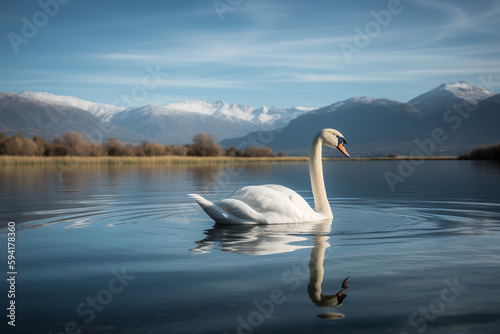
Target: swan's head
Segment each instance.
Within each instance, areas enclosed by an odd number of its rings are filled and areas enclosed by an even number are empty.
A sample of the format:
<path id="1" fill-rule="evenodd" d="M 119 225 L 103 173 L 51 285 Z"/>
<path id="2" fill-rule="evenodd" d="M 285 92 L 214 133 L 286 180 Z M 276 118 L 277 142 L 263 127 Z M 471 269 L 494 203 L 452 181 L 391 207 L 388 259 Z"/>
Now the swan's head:
<path id="1" fill-rule="evenodd" d="M 330 146 L 328 147 L 336 148 L 341 152 L 348 157 L 349 157 L 349 155 L 346 150 L 344 145 L 348 143 L 347 142 L 343 135 L 338 131 L 334 129 L 323 129 L 319 134 L 323 142 L 323 145 Z"/>

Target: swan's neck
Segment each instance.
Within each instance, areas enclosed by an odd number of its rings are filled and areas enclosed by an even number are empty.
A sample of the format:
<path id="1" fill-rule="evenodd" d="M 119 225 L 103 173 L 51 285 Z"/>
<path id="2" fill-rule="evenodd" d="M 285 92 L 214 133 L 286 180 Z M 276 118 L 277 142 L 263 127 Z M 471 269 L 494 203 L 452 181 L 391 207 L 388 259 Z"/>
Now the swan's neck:
<path id="1" fill-rule="evenodd" d="M 325 216 L 325 218 L 331 218 L 333 217 L 331 209 L 327 197 L 324 181 L 322 163 L 322 148 L 323 142 L 319 134 L 314 138 L 311 146 L 309 164 L 310 172 L 311 184 L 315 207 L 315 211 Z"/>

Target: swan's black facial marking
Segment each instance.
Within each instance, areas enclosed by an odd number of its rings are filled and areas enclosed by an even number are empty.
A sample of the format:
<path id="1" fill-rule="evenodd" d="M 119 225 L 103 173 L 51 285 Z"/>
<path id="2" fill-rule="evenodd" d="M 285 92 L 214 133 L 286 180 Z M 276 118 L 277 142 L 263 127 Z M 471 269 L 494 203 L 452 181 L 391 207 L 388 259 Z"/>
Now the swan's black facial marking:
<path id="1" fill-rule="evenodd" d="M 347 144 L 347 142 L 344 137 L 338 136 L 338 144 L 340 145 L 342 143 Z"/>

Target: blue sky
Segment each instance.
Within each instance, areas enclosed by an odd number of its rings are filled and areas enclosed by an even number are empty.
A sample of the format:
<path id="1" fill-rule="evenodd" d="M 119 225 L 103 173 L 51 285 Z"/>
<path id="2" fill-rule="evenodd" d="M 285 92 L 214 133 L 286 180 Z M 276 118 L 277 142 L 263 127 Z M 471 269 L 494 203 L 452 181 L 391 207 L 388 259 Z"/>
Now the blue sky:
<path id="1" fill-rule="evenodd" d="M 114 104 L 163 104 L 188 100 L 222 101 L 259 106 L 291 106 L 320 107 L 355 96 L 385 97 L 402 101 L 406 101 L 444 82 L 463 81 L 500 92 L 500 1 L 434 1 L 430 0 L 350 1 L 242 0 L 114 1 L 40 0 L 49 7 L 47 15 L 37 1 L 0 1 L 1 26 L 0 91 L 46 91 L 53 94 L 74 96 L 91 101 Z M 32 24 L 38 31 L 29 30 Z"/>

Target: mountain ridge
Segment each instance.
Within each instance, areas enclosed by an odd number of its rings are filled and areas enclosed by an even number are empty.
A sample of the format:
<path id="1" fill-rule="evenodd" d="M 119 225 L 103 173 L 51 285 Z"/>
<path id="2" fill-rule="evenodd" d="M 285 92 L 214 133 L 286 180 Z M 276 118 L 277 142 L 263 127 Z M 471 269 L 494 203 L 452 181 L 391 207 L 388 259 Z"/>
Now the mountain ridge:
<path id="1" fill-rule="evenodd" d="M 325 127 L 333 127 L 341 131 L 349 142 L 348 149 L 352 156 L 383 156 L 391 154 L 409 155 L 417 149 L 416 141 L 428 139 L 434 129 L 444 129 L 448 140 L 432 153 L 438 155 L 456 155 L 466 153 L 476 146 L 489 144 L 493 141 L 500 141 L 500 134 L 496 128 L 500 121 L 500 95 L 481 88 L 468 89 L 474 96 L 464 96 L 463 91 L 459 93 L 450 88 L 466 88 L 464 82 L 440 85 L 426 93 L 419 95 L 418 103 L 401 102 L 385 98 L 374 98 L 370 97 L 352 98 L 329 105 L 300 116 L 293 120 L 285 127 L 267 136 L 273 138 L 262 144 L 276 150 L 284 150 L 287 154 L 298 155 L 308 155 L 309 144 L 316 132 Z M 243 147 L 260 135 L 257 131 L 246 136 L 224 140 L 220 144 L 225 147 L 232 146 Z M 483 94 L 475 94 L 479 89 Z"/>
<path id="2" fill-rule="evenodd" d="M 173 103 L 161 106 L 147 105 L 125 108 L 82 100 L 75 97 L 59 96 L 41 92 L 0 93 L 0 130 L 8 133 L 23 132 L 29 135 L 39 134 L 51 138 L 66 131 L 76 131 L 84 133 L 100 132 L 100 136 L 93 136 L 92 140 L 104 140 L 112 136 L 126 142 L 152 141 L 162 144 L 185 144 L 191 142 L 193 135 L 199 132 L 209 132 L 225 147 L 233 145 L 239 148 L 262 145 L 291 154 L 307 155 L 309 140 L 320 128 L 334 127 L 342 131 L 348 139 L 353 156 L 385 155 L 390 153 L 407 154 L 415 139 L 426 137 L 435 127 L 448 128 L 460 120 L 462 129 L 468 131 L 468 139 L 464 140 L 454 130 L 449 133 L 456 147 L 448 143 L 437 154 L 460 154 L 471 145 L 488 144 L 485 140 L 500 140 L 493 127 L 497 122 L 500 99 L 498 95 L 486 89 L 473 86 L 463 81 L 452 83 L 442 84 L 406 102 L 365 96 L 353 97 L 319 108 L 297 107 L 293 108 L 265 107 L 256 108 L 242 104 L 228 104 L 223 101 L 200 101 L 196 100 Z M 461 106 L 467 110 L 478 109 L 469 117 L 461 117 L 456 108 Z M 28 110 L 19 106 L 30 101 Z"/>
<path id="3" fill-rule="evenodd" d="M 59 96 L 44 92 L 33 92 L 25 91 L 18 94 L 14 93 L 4 93 L 6 94 L 53 106 L 53 118 L 58 115 L 62 118 L 60 124 L 69 124 L 67 118 L 61 114 L 61 110 L 80 110 L 85 114 L 81 132 L 88 133 L 88 128 L 95 128 L 91 131 L 99 134 L 92 136 L 94 140 L 107 138 L 111 136 L 119 136 L 121 140 L 133 142 L 137 142 L 142 140 L 153 141 L 164 144 L 184 144 L 190 142 L 194 134 L 201 132 L 211 132 L 218 141 L 253 131 L 263 128 L 273 129 L 285 126 L 295 117 L 312 109 L 303 107 L 287 108 L 265 106 L 258 108 L 241 104 L 228 104 L 223 101 L 198 101 L 194 100 L 168 104 L 161 106 L 151 104 L 128 108 L 123 108 L 107 104 L 91 102 L 71 96 Z M 27 120 L 24 125 L 19 121 L 17 127 L 12 128 L 7 121 L 0 122 L 0 130 L 11 134 L 17 132 L 25 132 L 31 135 L 36 134 L 48 136 L 49 139 L 61 134 L 62 128 L 51 123 L 43 124 L 39 122 L 40 127 L 34 129 Z M 72 124 L 67 126 L 67 131 L 77 131 L 78 126 Z M 130 139 L 123 133 L 122 129 L 128 130 L 130 134 Z M 120 134 L 114 133 L 113 127 L 118 127 Z M 29 118 L 36 119 L 36 114 L 31 113 Z M 91 121 L 87 115 L 92 115 L 96 119 Z M 52 134 L 49 127 L 53 127 Z M 44 114 L 46 118 L 51 118 Z"/>
<path id="4" fill-rule="evenodd" d="M 441 111 L 455 104 L 461 104 L 468 103 L 472 105 L 496 94 L 487 89 L 473 86 L 463 81 L 450 83 L 444 83 L 427 92 L 420 95 L 407 102 L 420 110 L 425 114 L 430 114 Z"/>
<path id="5" fill-rule="evenodd" d="M 275 122 L 279 121 L 280 116 L 289 121 L 297 115 L 302 112 L 313 110 L 315 108 L 299 107 L 286 108 L 270 106 L 265 106 L 257 108 L 248 105 L 240 104 L 228 104 L 223 101 L 211 101 L 189 100 L 181 102 L 176 102 L 163 105 L 146 104 L 128 108 L 124 108 L 102 103 L 98 103 L 84 100 L 73 96 L 68 96 L 56 95 L 45 92 L 39 92 L 23 91 L 17 95 L 29 98 L 39 100 L 44 102 L 75 107 L 86 111 L 102 119 L 107 120 L 119 113 L 127 110 L 142 109 L 148 108 L 153 113 L 159 115 L 187 112 L 214 116 L 219 118 L 237 121 L 242 120 L 256 123 Z"/>
<path id="6" fill-rule="evenodd" d="M 73 131 L 80 132 L 90 139 L 96 139 L 100 140 L 105 138 L 92 138 L 95 130 L 101 128 L 102 124 L 96 117 L 81 109 L 70 106 L 61 107 L 60 105 L 52 104 L 37 100 L 28 98 L 14 93 L 0 92 L 0 131 L 9 134 L 13 134 L 19 132 L 29 136 L 40 135 L 49 139 L 68 131 Z M 121 140 L 130 139 L 137 141 L 141 138 L 119 127 L 115 127 L 109 132 L 109 136 L 114 136 Z"/>

